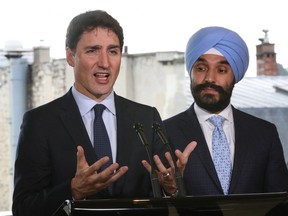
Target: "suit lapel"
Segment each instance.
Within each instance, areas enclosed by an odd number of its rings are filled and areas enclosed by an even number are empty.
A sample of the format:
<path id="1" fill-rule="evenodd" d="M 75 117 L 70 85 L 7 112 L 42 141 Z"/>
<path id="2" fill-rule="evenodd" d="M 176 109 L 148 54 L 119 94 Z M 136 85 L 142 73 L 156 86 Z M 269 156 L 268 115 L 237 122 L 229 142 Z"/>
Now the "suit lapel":
<path id="1" fill-rule="evenodd" d="M 124 164 L 128 164 L 130 156 L 129 158 L 130 151 L 126 151 L 131 147 L 131 141 L 132 143 L 131 137 L 133 137 L 135 132 L 133 130 L 129 130 L 130 127 L 133 127 L 134 122 L 129 118 L 130 114 L 128 113 L 126 108 L 125 101 L 115 94 L 116 117 L 117 121 L 117 153 L 116 160 L 120 165 L 121 166 Z M 127 175 L 124 175 L 115 182 L 115 193 L 119 193 L 123 188 L 126 178 Z M 132 134 L 133 131 L 134 133 Z"/>
<path id="2" fill-rule="evenodd" d="M 239 180 L 242 170 L 243 164 L 245 160 L 249 143 L 249 138 L 247 135 L 246 128 L 247 122 L 243 123 L 243 118 L 239 115 L 239 111 L 234 108 L 233 109 L 233 113 L 235 132 L 235 146 L 234 161 L 232 175 L 229 192 L 233 194 L 233 192 L 237 186 L 238 182 L 238 178 Z"/>
<path id="3" fill-rule="evenodd" d="M 64 125 L 68 132 L 71 136 L 74 141 L 75 146 L 76 148 L 79 144 L 83 147 L 85 154 L 86 159 L 89 165 L 90 165 L 96 161 L 96 155 L 93 148 L 82 119 L 81 116 L 80 112 L 72 94 L 71 89 L 64 97 L 63 95 L 62 108 L 63 112 L 62 112 L 60 117 Z"/>
<path id="4" fill-rule="evenodd" d="M 196 141 L 197 141 L 197 145 L 195 149 L 192 154 L 195 154 L 196 160 L 201 162 L 201 163 L 206 170 L 209 175 L 221 192 L 222 190 L 221 185 L 219 180 L 209 151 L 208 146 L 199 122 L 195 112 L 194 110 L 194 106 L 192 105 L 187 111 L 188 116 L 184 116 L 183 121 L 186 123 L 183 126 L 182 130 L 187 138 L 187 143 L 191 141 L 191 140 Z M 186 129 L 189 128 L 189 130 Z"/>

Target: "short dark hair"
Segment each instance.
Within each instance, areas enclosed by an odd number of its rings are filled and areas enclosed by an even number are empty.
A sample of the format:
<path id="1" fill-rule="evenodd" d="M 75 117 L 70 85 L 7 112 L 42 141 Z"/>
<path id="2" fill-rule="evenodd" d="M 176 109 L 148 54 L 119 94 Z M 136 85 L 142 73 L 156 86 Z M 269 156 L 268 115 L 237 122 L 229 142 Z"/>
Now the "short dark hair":
<path id="1" fill-rule="evenodd" d="M 124 39 L 123 30 L 118 21 L 105 11 L 101 10 L 95 10 L 93 11 L 88 11 L 80 14 L 73 18 L 70 23 L 67 29 L 66 38 L 66 47 L 70 48 L 73 52 L 74 52 L 82 34 L 87 31 L 93 30 L 94 28 L 99 27 L 107 28 L 115 33 L 118 37 L 120 44 L 121 53 L 123 49 Z"/>

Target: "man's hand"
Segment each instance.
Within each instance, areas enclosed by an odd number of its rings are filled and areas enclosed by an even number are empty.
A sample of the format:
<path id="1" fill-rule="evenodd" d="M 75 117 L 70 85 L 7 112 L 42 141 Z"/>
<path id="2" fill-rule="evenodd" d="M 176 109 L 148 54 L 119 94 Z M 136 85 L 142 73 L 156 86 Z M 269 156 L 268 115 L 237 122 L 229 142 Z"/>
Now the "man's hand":
<path id="1" fill-rule="evenodd" d="M 175 150 L 175 154 L 178 159 L 176 162 L 177 166 L 180 170 L 183 177 L 183 175 L 184 171 L 190 155 L 193 151 L 195 148 L 197 144 L 197 142 L 193 141 L 189 143 L 184 150 L 183 153 L 179 150 Z"/>
<path id="2" fill-rule="evenodd" d="M 109 157 L 104 157 L 100 159 L 90 166 L 88 164 L 85 157 L 83 148 L 79 145 L 77 148 L 78 152 L 77 153 L 77 168 L 75 176 L 71 181 L 71 187 L 72 195 L 73 199 L 78 200 L 83 199 L 88 196 L 92 195 L 107 187 L 110 184 L 114 182 L 127 172 L 128 168 L 127 166 L 119 167 L 119 163 L 114 163 L 107 168 L 101 172 L 98 172 L 103 165 L 109 161 Z"/>
<path id="3" fill-rule="evenodd" d="M 166 168 L 163 164 L 161 160 L 158 155 L 153 155 L 153 159 L 158 170 L 156 170 L 158 177 L 159 182 L 161 186 L 165 191 L 168 195 L 174 194 L 177 190 L 176 179 L 175 181 L 174 171 L 175 169 L 173 160 L 171 155 L 168 151 L 167 153 L 166 151 L 165 156 L 170 166 L 169 168 Z M 194 141 L 193 141 L 187 145 L 183 152 L 183 154 L 179 149 L 175 150 L 175 154 L 177 158 L 176 164 L 180 171 L 183 177 L 183 174 L 190 155 L 196 146 L 198 144 Z M 142 163 L 145 168 L 151 173 L 151 165 L 145 160 L 143 160 Z"/>

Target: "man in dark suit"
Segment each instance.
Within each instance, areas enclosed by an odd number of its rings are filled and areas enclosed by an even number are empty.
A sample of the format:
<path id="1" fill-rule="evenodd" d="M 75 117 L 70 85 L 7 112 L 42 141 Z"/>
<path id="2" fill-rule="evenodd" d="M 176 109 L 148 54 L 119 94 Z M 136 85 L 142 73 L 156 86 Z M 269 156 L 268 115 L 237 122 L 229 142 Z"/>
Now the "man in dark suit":
<path id="1" fill-rule="evenodd" d="M 136 122 L 142 124 L 147 137 L 148 143 L 152 145 L 153 154 L 161 154 L 164 150 L 160 140 L 152 131 L 152 122 L 161 122 L 160 115 L 155 108 L 136 103 L 119 96 L 113 91 L 113 87 L 119 73 L 124 40 L 122 28 L 116 20 L 104 11 L 97 11 L 89 11 L 73 18 L 67 30 L 66 41 L 66 55 L 68 64 L 74 69 L 75 83 L 67 94 L 47 104 L 26 112 L 23 118 L 17 151 L 15 166 L 13 205 L 12 210 L 14 216 L 21 216 L 52 215 L 63 202 L 68 199 L 80 200 L 98 198 L 140 198 L 153 196 L 151 186 L 150 175 L 142 164 L 142 160 L 148 160 L 146 151 L 133 126 Z M 97 157 L 98 152 L 93 149 L 93 123 L 95 116 L 93 108 L 97 104 L 102 104 L 106 107 L 102 115 L 109 137 L 111 148 L 111 156 Z M 176 188 L 164 189 L 166 194 L 172 194 Z M 109 161 L 113 163 L 107 168 L 100 170 Z M 112 190 L 106 192 L 109 185 L 113 185 Z"/>
<path id="2" fill-rule="evenodd" d="M 228 29 L 220 27 L 206 27 L 195 33 L 190 39 L 186 48 L 186 68 L 191 78 L 191 91 L 195 101 L 187 110 L 164 121 L 166 130 L 173 148 L 183 151 L 191 141 L 197 141 L 197 146 L 190 156 L 185 168 L 183 177 L 189 195 L 216 195 L 250 193 L 279 192 L 288 191 L 288 173 L 284 158 L 282 146 L 275 125 L 266 121 L 237 110 L 231 105 L 230 100 L 234 85 L 242 79 L 248 67 L 249 59 L 248 49 L 242 38 L 236 33 Z M 227 151 L 228 155 L 227 160 L 222 157 L 227 150 L 223 150 L 219 153 L 214 153 L 219 147 L 214 147 L 214 141 L 213 134 L 216 127 L 209 118 L 213 116 L 219 116 L 224 119 L 223 128 L 225 134 L 221 140 L 228 145 Z M 218 162 L 214 162 L 218 156 L 222 156 Z M 224 164 L 228 165 L 221 168 L 217 167 Z M 222 176 L 227 182 L 222 183 Z"/>

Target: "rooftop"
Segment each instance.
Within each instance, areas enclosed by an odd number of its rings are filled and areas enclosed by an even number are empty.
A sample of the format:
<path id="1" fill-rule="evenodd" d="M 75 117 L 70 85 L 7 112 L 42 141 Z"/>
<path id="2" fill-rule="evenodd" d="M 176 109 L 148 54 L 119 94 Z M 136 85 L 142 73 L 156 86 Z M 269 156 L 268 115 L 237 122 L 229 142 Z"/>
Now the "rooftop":
<path id="1" fill-rule="evenodd" d="M 235 85 L 232 96 L 231 102 L 235 107 L 240 108 L 256 108 L 287 107 L 288 109 L 288 76 L 258 76 L 256 77 L 247 77 L 243 78 L 240 82 Z"/>

